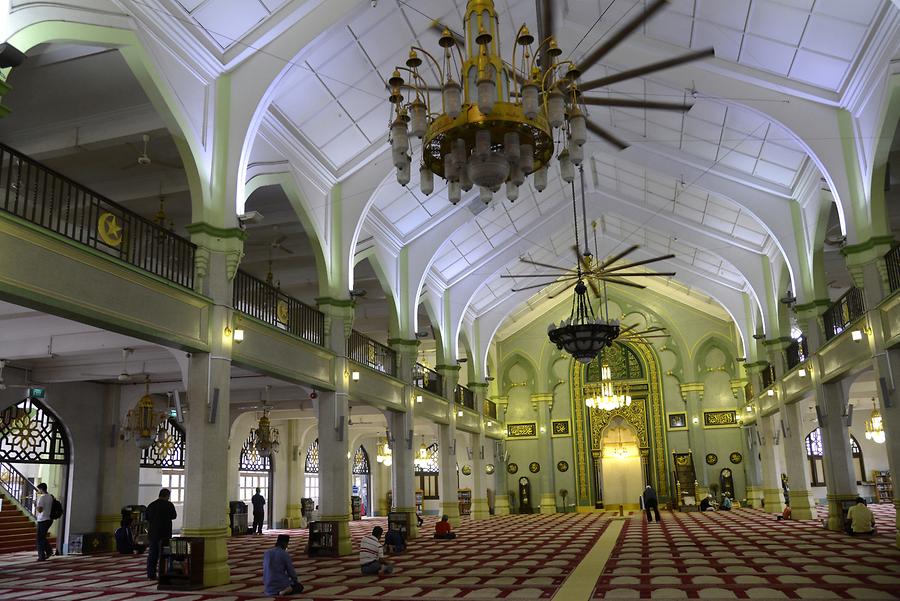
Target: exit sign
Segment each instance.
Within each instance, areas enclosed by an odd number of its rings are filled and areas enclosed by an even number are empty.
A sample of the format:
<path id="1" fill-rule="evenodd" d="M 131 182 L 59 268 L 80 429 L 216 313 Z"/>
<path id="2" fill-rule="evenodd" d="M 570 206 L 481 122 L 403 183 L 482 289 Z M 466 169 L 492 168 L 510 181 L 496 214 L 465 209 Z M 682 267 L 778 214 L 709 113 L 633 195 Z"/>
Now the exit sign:
<path id="1" fill-rule="evenodd" d="M 28 396 L 31 398 L 40 399 L 44 399 L 46 392 L 44 388 L 36 388 L 32 387 L 34 388 L 29 388 Z"/>

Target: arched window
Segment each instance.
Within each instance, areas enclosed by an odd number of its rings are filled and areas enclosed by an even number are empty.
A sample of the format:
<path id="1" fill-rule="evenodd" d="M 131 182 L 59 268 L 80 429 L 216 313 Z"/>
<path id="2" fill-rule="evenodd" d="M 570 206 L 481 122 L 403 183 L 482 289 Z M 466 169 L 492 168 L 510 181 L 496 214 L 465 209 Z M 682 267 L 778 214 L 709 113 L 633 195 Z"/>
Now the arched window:
<path id="1" fill-rule="evenodd" d="M 811 479 L 811 486 L 825 486 L 823 455 L 824 451 L 820 428 L 816 428 L 807 435 L 805 442 L 807 457 L 810 463 Z M 863 457 L 862 453 L 857 440 L 851 435 L 849 435 L 849 440 L 854 467 L 856 481 L 859 483 L 864 480 L 865 471 Z"/>
<path id="2" fill-rule="evenodd" d="M 304 466 L 305 478 L 304 497 L 312 499 L 316 506 L 319 501 L 319 451 L 318 438 L 307 448 Z"/>
<path id="3" fill-rule="evenodd" d="M 258 487 L 261 495 L 270 503 L 272 468 L 273 464 L 271 458 L 260 455 L 256 447 L 256 431 L 252 429 L 250 434 L 243 444 L 239 459 L 239 499 L 249 504 Z M 271 511 L 266 512 L 269 522 L 271 528 Z"/>
<path id="4" fill-rule="evenodd" d="M 354 461 L 352 471 L 353 474 L 360 475 L 367 475 L 371 473 L 368 454 L 362 445 L 360 445 L 357 450 L 354 456 Z"/>
<path id="5" fill-rule="evenodd" d="M 41 402 L 27 397 L 17 404 L 7 408 L 0 413 L 0 460 L 9 463 L 50 464 L 68 464 L 69 458 L 65 435 L 62 426 Z"/>
<path id="6" fill-rule="evenodd" d="M 439 499 L 439 493 L 438 483 L 439 475 L 439 454 L 437 441 L 428 446 L 424 458 L 420 457 L 416 468 L 415 475 L 418 482 L 418 489 L 422 491 L 425 499 Z"/>
<path id="7" fill-rule="evenodd" d="M 371 497 L 370 493 L 371 483 L 371 471 L 368 453 L 361 444 L 354 453 L 352 470 L 353 494 L 357 495 L 361 498 L 363 515 L 371 515 Z"/>
<path id="8" fill-rule="evenodd" d="M 256 448 L 256 433 L 253 429 L 243 445 L 240 454 L 239 467 L 240 471 L 245 472 L 269 472 L 271 465 L 270 457 L 264 457 L 260 455 Z"/>
<path id="9" fill-rule="evenodd" d="M 140 467 L 149 468 L 159 468 L 169 470 L 185 470 L 185 432 L 174 419 L 170 418 L 164 424 L 164 434 L 152 445 L 142 451 Z"/>

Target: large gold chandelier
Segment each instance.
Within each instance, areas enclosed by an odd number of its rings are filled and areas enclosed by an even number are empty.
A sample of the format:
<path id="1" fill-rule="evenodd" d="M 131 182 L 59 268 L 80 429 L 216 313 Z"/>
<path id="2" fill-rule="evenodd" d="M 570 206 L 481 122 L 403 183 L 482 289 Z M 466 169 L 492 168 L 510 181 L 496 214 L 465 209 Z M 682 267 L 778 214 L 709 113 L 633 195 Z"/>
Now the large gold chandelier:
<path id="1" fill-rule="evenodd" d="M 279 435 L 279 431 L 271 426 L 268 409 L 264 408 L 263 415 L 260 417 L 256 428 L 251 429 L 251 435 L 255 440 L 255 449 L 261 457 L 270 457 L 273 452 L 278 452 L 280 446 Z"/>
<path id="2" fill-rule="evenodd" d="M 876 443 L 881 444 L 885 443 L 886 437 L 883 425 L 883 421 L 874 399 L 873 397 L 873 410 L 865 425 L 865 435 L 866 439 L 871 440 Z"/>
<path id="3" fill-rule="evenodd" d="M 161 442 L 165 435 L 164 424 L 168 414 L 164 411 L 155 411 L 154 403 L 149 391 L 150 381 L 148 377 L 145 382 L 145 393 L 134 407 L 127 412 L 120 437 L 124 441 L 134 441 L 137 447 L 143 450 L 149 448 L 156 442 Z"/>
<path id="4" fill-rule="evenodd" d="M 601 382 L 597 385 L 590 385 L 585 387 L 585 402 L 587 407 L 600 410 L 611 411 L 632 405 L 632 398 L 626 384 L 624 387 L 617 387 L 612 380 L 611 370 L 608 364 L 604 362 L 601 367 Z"/>
<path id="5" fill-rule="evenodd" d="M 376 459 L 377 463 L 383 463 L 386 467 L 390 467 L 393 463 L 392 450 L 388 438 L 378 439 L 376 450 Z"/>
<path id="6" fill-rule="evenodd" d="M 487 204 L 505 183 L 507 200 L 516 201 L 519 188 L 530 175 L 538 193 L 547 187 L 548 166 L 554 153 L 554 129 L 559 130 L 557 155 L 561 179 L 570 184 L 575 178 L 575 167 L 582 163 L 587 130 L 613 145 L 623 149 L 627 145 L 600 125 L 586 118 L 581 106 L 594 106 L 685 111 L 691 107 L 684 103 L 649 101 L 645 99 L 582 96 L 583 91 L 601 88 L 714 55 L 712 48 L 696 50 L 680 56 L 580 83 L 578 78 L 668 3 L 664 0 L 654 0 L 579 62 L 558 59 L 562 52 L 554 38 L 551 0 L 541 0 L 542 18 L 537 41 L 524 23 L 518 28 L 508 63 L 501 56 L 498 16 L 492 0 L 467 0 L 463 37 L 444 27 L 438 43 L 443 50 L 439 59 L 419 46 L 411 47 L 405 66 L 397 66 L 388 81 L 392 107 L 389 130 L 398 183 L 405 186 L 410 182 L 411 162 L 410 136 L 421 139 L 420 189 L 425 196 L 434 192 L 434 175 L 448 181 L 448 196 L 453 205 L 460 201 L 462 192 L 478 186 L 480 199 Z M 430 85 L 425 76 L 431 71 L 438 79 L 438 86 Z M 433 106 L 430 91 L 440 94 L 440 107 Z M 430 63 L 423 69 L 423 57 Z"/>

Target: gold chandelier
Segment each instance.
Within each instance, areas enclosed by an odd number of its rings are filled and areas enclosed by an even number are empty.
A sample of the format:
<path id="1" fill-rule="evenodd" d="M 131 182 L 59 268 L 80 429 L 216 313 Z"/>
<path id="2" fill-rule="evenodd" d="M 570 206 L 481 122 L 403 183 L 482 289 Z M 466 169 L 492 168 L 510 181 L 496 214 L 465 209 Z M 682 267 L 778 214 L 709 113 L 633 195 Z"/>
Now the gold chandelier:
<path id="1" fill-rule="evenodd" d="M 866 439 L 871 440 L 876 443 L 881 444 L 885 443 L 886 437 L 883 425 L 883 421 L 874 398 L 872 398 L 873 410 L 865 425 L 866 429 L 865 435 Z"/>
<path id="2" fill-rule="evenodd" d="M 429 463 L 428 449 L 426 446 L 423 437 L 423 440 L 414 459 L 414 464 L 417 468 L 421 468 Z"/>
<path id="3" fill-rule="evenodd" d="M 269 457 L 274 452 L 278 452 L 280 445 L 278 429 L 271 427 L 268 409 L 264 409 L 263 414 L 259 419 L 257 428 L 251 430 L 251 434 L 255 439 L 255 448 L 261 457 Z"/>
<path id="4" fill-rule="evenodd" d="M 628 386 L 621 387 L 617 387 L 612 380 L 611 370 L 608 364 L 604 362 L 601 367 L 601 382 L 597 385 L 590 385 L 585 387 L 585 402 L 588 408 L 609 411 L 619 409 L 631 405 L 632 399 Z"/>
<path id="5" fill-rule="evenodd" d="M 376 461 L 383 464 L 389 468 L 393 463 L 392 452 L 388 438 L 384 438 L 378 440 L 377 447 Z"/>
<path id="6" fill-rule="evenodd" d="M 508 62 L 503 60 L 499 42 L 499 19 L 492 0 L 467 0 L 463 36 L 457 36 L 444 26 L 438 43 L 443 50 L 439 59 L 421 47 L 412 46 L 404 67 L 398 66 L 388 80 L 392 109 L 389 130 L 398 183 L 408 185 L 411 171 L 410 135 L 422 140 L 420 187 L 425 196 L 434 192 L 434 174 L 447 180 L 449 198 L 454 205 L 460 201 L 462 192 L 478 185 L 481 200 L 487 204 L 505 183 L 507 200 L 516 201 L 519 187 L 531 176 L 534 188 L 540 193 L 547 185 L 548 165 L 554 153 L 554 129 L 560 129 L 558 159 L 561 178 L 570 184 L 576 175 L 574 167 L 581 164 L 588 129 L 612 145 L 623 148 L 627 145 L 595 122 L 587 119 L 580 106 L 594 106 L 685 111 L 691 108 L 687 104 L 628 98 L 582 96 L 583 91 L 601 88 L 714 55 L 712 48 L 691 51 L 687 54 L 577 84 L 579 77 L 667 4 L 667 0 L 655 0 L 639 14 L 625 22 L 619 30 L 577 64 L 569 60 L 557 61 L 562 52 L 554 38 L 551 0 L 543 0 L 541 9 L 547 32 L 540 31 L 538 41 L 524 24 L 519 27 Z M 440 107 L 432 106 L 430 92 L 440 93 Z M 424 76 L 435 72 L 438 86 L 430 85 Z M 420 70 L 424 56 L 430 63 L 428 68 Z"/>
<path id="7" fill-rule="evenodd" d="M 128 411 L 126 415 L 120 438 L 124 441 L 134 441 L 137 447 L 143 450 L 149 448 L 156 442 L 161 442 L 165 435 L 164 424 L 168 414 L 163 411 L 158 412 L 154 410 L 153 398 L 149 394 L 150 381 L 148 377 L 145 382 L 145 393 L 137 403 L 135 407 Z"/>

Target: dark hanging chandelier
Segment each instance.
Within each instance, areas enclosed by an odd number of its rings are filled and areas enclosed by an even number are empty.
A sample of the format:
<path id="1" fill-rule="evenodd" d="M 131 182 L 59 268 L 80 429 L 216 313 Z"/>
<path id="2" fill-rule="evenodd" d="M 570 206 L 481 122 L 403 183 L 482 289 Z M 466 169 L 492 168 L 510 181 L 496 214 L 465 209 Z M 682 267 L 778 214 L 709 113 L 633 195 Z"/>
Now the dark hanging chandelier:
<path id="1" fill-rule="evenodd" d="M 559 324 L 551 323 L 547 330 L 549 338 L 559 349 L 563 349 L 581 363 L 588 364 L 600 353 L 601 349 L 610 344 L 619 335 L 620 327 L 617 321 L 604 319 L 594 316 L 594 312 L 587 294 L 587 287 L 580 277 L 576 284 L 572 310 L 570 317 Z"/>

